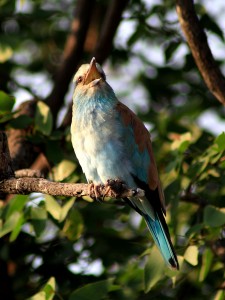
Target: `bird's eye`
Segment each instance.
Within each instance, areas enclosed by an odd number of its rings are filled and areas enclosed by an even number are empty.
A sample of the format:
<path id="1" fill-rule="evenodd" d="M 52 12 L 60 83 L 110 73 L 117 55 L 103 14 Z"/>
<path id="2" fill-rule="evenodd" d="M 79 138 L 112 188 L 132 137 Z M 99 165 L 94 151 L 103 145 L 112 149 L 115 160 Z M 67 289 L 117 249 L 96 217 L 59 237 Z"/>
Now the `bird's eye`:
<path id="1" fill-rule="evenodd" d="M 83 78 L 82 76 L 79 76 L 77 80 L 77 84 L 78 83 L 82 82 Z"/>

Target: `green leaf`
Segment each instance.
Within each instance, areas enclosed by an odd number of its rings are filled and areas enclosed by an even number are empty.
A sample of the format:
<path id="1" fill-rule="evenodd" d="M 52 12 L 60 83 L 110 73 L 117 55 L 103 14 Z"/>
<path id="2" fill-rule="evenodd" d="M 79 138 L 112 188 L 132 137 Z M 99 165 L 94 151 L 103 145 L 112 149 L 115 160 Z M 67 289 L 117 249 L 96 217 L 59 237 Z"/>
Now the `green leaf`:
<path id="1" fill-rule="evenodd" d="M 165 49 L 165 53 L 164 51 L 165 55 L 166 61 L 167 62 L 170 60 L 174 53 L 180 45 L 181 45 L 179 41 L 173 41 L 169 43 Z"/>
<path id="2" fill-rule="evenodd" d="M 193 245 L 191 246 L 189 246 L 186 250 L 184 254 L 184 259 L 189 263 L 194 266 L 196 266 L 198 263 L 198 247 Z"/>
<path id="3" fill-rule="evenodd" d="M 0 45 L 0 63 L 4 63 L 5 62 L 11 58 L 13 54 L 13 51 L 11 47 L 4 45 Z"/>
<path id="4" fill-rule="evenodd" d="M 84 286 L 76 290 L 70 295 L 69 300 L 88 300 L 92 299 L 97 300 L 105 299 L 105 298 L 110 291 L 113 284 L 113 279 L 106 279 L 108 280 L 104 280 L 89 284 L 87 284 Z"/>
<path id="5" fill-rule="evenodd" d="M 216 293 L 215 298 L 214 296 L 213 300 L 224 300 L 225 298 L 225 291 L 223 290 L 218 290 Z"/>
<path id="6" fill-rule="evenodd" d="M 219 151 L 224 151 L 225 149 L 225 132 L 223 132 L 216 138 L 215 142 L 217 145 L 219 149 Z"/>
<path id="7" fill-rule="evenodd" d="M 21 115 L 17 117 L 12 119 L 9 124 L 10 124 L 11 127 L 19 129 L 24 129 L 31 125 L 33 123 L 33 119 L 30 117 L 26 115 Z"/>
<path id="8" fill-rule="evenodd" d="M 14 212 L 6 221 L 3 225 L 0 230 L 0 238 L 12 231 L 16 226 L 18 224 L 19 220 L 21 217 L 21 213 L 19 212 Z"/>
<path id="9" fill-rule="evenodd" d="M 55 199 L 55 198 L 49 195 L 45 195 L 46 206 L 46 210 L 53 216 L 53 218 L 61 222 L 65 219 L 71 207 L 73 206 L 75 199 L 74 197 L 72 198 L 68 201 L 62 206 L 61 207 Z"/>
<path id="10" fill-rule="evenodd" d="M 206 248 L 202 256 L 202 264 L 199 275 L 199 281 L 202 282 L 204 281 L 209 272 L 211 265 L 212 265 L 213 255 L 212 251 L 208 248 Z"/>
<path id="11" fill-rule="evenodd" d="M 55 294 L 56 285 L 55 278 L 53 277 L 51 277 L 48 281 L 46 285 L 44 286 L 43 291 L 45 292 L 46 298 L 44 299 L 48 300 L 52 300 Z"/>
<path id="12" fill-rule="evenodd" d="M 45 148 L 46 146 L 46 154 L 49 161 L 53 163 L 54 167 L 56 165 L 63 160 L 64 156 L 63 150 L 59 142 L 60 141 L 50 140 L 49 139 L 46 143 Z M 51 138 L 52 140 L 52 135 L 51 134 Z"/>
<path id="13" fill-rule="evenodd" d="M 50 109 L 44 102 L 40 101 L 37 102 L 37 103 L 35 115 L 35 128 L 43 134 L 48 136 L 51 133 L 53 125 L 53 120 L 52 115 Z"/>
<path id="14" fill-rule="evenodd" d="M 33 296 L 27 299 L 28 300 L 46 300 L 46 295 L 44 291 L 41 291 L 39 292 Z"/>
<path id="15" fill-rule="evenodd" d="M 174 150 L 179 150 L 181 153 L 185 151 L 188 147 L 191 141 L 191 134 L 190 132 L 186 132 L 186 133 L 178 135 L 176 135 L 177 137 L 173 142 L 171 145 L 171 149 Z"/>
<path id="16" fill-rule="evenodd" d="M 57 166 L 53 168 L 52 173 L 53 171 L 54 180 L 57 181 L 61 181 L 63 180 L 73 173 L 76 168 L 77 165 L 73 162 L 69 160 L 62 160 Z"/>
<path id="17" fill-rule="evenodd" d="M 217 227 L 221 226 L 225 224 L 225 208 L 222 208 L 220 209 L 214 206 L 209 205 L 205 207 L 203 217 L 203 221 L 205 225 L 212 227 Z"/>
<path id="18" fill-rule="evenodd" d="M 217 35 L 223 42 L 224 40 L 224 34 L 220 27 L 220 25 L 219 27 L 215 21 L 215 19 L 210 17 L 209 15 L 205 13 L 202 17 L 200 21 L 203 27 L 204 28 L 205 28 Z"/>
<path id="19" fill-rule="evenodd" d="M 66 235 L 69 240 L 74 241 L 78 239 L 82 234 L 84 229 L 84 225 L 82 216 L 79 212 L 78 210 L 73 207 L 70 211 L 70 212 L 67 218 L 62 231 Z"/>
<path id="20" fill-rule="evenodd" d="M 62 222 L 66 217 L 69 211 L 72 207 L 75 201 L 75 197 L 73 197 L 64 204 L 61 210 L 61 214 L 60 217 L 59 222 Z"/>
<path id="21" fill-rule="evenodd" d="M 9 95 L 2 91 L 0 91 L 0 112 L 10 112 L 12 109 L 15 103 L 15 99 L 14 97 Z"/>
<path id="22" fill-rule="evenodd" d="M 23 214 L 21 214 L 17 221 L 17 222 L 14 227 L 10 235 L 10 239 L 9 237 L 10 242 L 13 242 L 15 239 L 16 241 L 16 239 L 20 232 L 23 224 L 25 223 L 25 219 Z"/>
<path id="23" fill-rule="evenodd" d="M 158 282 L 159 281 L 164 278 L 165 274 L 165 270 L 166 266 L 164 261 L 161 256 L 159 251 L 156 246 L 154 246 L 151 251 L 151 255 L 149 255 L 147 263 L 144 270 L 144 277 L 145 293 L 148 293 Z"/>
<path id="24" fill-rule="evenodd" d="M 55 294 L 56 285 L 55 278 L 53 277 L 51 277 L 42 289 L 42 290 L 33 296 L 27 299 L 28 300 L 52 300 Z"/>
<path id="25" fill-rule="evenodd" d="M 18 212 L 22 211 L 25 205 L 29 199 L 29 196 L 25 195 L 15 195 L 10 201 L 6 208 L 6 214 L 5 218 L 8 219 L 14 212 Z"/>
<path id="26" fill-rule="evenodd" d="M 32 207 L 31 206 L 30 211 L 31 222 L 33 226 L 35 232 L 38 237 L 42 234 L 45 229 L 47 217 L 47 213 L 46 210 L 40 207 Z"/>
<path id="27" fill-rule="evenodd" d="M 46 210 L 52 215 L 54 219 L 59 220 L 61 215 L 61 207 L 55 199 L 54 197 L 49 195 L 45 195 Z"/>

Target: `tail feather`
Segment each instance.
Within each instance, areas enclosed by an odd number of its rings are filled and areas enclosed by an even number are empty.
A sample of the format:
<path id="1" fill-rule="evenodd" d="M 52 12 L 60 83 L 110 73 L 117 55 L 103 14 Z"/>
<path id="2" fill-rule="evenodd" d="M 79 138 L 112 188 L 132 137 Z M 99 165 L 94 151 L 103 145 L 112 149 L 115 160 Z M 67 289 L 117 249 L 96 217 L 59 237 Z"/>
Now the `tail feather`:
<path id="1" fill-rule="evenodd" d="M 151 233 L 154 240 L 164 259 L 172 268 L 179 269 L 179 266 L 177 258 L 171 241 L 169 236 L 169 232 L 165 221 L 163 222 L 156 212 L 155 218 L 154 220 L 149 216 L 147 214 L 143 214 L 143 216 Z"/>

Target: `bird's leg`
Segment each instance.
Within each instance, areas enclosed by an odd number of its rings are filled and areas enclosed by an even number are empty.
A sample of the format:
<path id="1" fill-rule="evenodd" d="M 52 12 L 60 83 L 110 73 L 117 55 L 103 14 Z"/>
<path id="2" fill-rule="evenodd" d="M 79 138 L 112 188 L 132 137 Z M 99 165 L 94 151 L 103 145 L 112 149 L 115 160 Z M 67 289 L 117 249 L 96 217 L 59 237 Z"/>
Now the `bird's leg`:
<path id="1" fill-rule="evenodd" d="M 88 190 L 89 195 L 91 195 L 94 190 L 95 198 L 95 200 L 99 202 L 103 202 L 103 200 L 101 198 L 101 194 L 99 190 L 100 189 L 102 188 L 102 184 L 94 184 L 93 182 L 89 181 L 88 180 L 89 185 Z"/>

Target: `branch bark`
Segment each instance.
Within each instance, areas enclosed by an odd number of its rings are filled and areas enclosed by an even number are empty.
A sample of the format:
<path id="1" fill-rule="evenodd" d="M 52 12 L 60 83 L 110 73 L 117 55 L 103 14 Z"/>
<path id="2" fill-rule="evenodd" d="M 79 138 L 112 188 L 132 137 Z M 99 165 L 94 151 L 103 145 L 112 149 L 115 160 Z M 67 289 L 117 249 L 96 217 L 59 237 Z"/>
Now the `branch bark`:
<path id="1" fill-rule="evenodd" d="M 102 25 L 101 26 L 101 31 L 95 48 L 92 55 L 93 56 L 95 57 L 97 62 L 101 64 L 103 64 L 109 55 L 112 48 L 114 38 L 118 27 L 121 21 L 123 12 L 129 1 L 130 0 L 113 0 L 109 5 Z M 71 103 L 62 124 L 61 128 L 63 128 L 67 127 L 71 123 L 72 115 L 72 103 Z"/>
<path id="2" fill-rule="evenodd" d="M 11 159 L 9 151 L 7 137 L 5 133 L 4 132 L 0 132 L 0 180 L 7 179 L 13 177 L 14 177 L 14 171 L 12 165 Z"/>
<path id="3" fill-rule="evenodd" d="M 78 197 L 89 196 L 94 199 L 96 198 L 95 192 L 95 188 L 88 184 L 80 183 L 76 184 L 70 183 L 66 183 L 52 182 L 48 180 L 41 178 L 35 178 L 24 177 L 20 178 L 13 178 L 7 179 L 0 181 L 0 192 L 7 194 L 29 194 L 33 192 L 38 192 L 54 196 L 67 196 L 69 197 L 74 196 Z M 116 190 L 116 187 L 111 188 L 111 187 L 106 185 L 102 185 L 98 187 L 99 198 L 111 197 L 112 198 L 140 197 L 144 197 L 144 191 L 140 189 L 129 189 L 124 185 L 120 184 L 118 190 Z"/>
<path id="4" fill-rule="evenodd" d="M 214 59 L 211 51 L 208 44 L 206 35 L 195 12 L 193 0 L 176 0 L 176 8 L 180 24 L 184 34 L 186 38 L 195 61 L 198 68 L 207 86 L 214 96 L 225 106 L 225 79 Z"/>
<path id="5" fill-rule="evenodd" d="M 129 1 L 127 0 L 113 0 L 109 6 L 103 23 L 102 28 L 99 39 L 95 48 L 93 56 L 96 57 L 96 61 L 101 64 L 105 61 L 107 57 L 108 57 L 112 47 L 114 37 L 118 27 L 121 21 L 123 12 Z"/>
<path id="6" fill-rule="evenodd" d="M 74 196 L 78 197 L 85 196 L 89 196 L 92 198 L 96 198 L 96 191 L 99 197 L 123 198 L 130 197 L 144 197 L 144 191 L 140 189 L 128 189 L 125 184 L 119 181 L 110 181 L 105 185 L 99 185 L 97 188 L 92 185 L 80 183 L 81 184 L 66 183 L 52 182 L 43 178 L 32 178 L 28 176 L 35 176 L 40 175 L 33 170 L 22 170 L 16 173 L 16 176 L 21 176 L 20 178 L 16 178 L 12 167 L 12 163 L 8 147 L 7 137 L 4 132 L 0 132 L 0 193 L 9 194 L 28 194 L 34 192 L 38 192 L 55 196 Z"/>
<path id="7" fill-rule="evenodd" d="M 71 32 L 67 39 L 64 51 L 63 60 L 61 65 L 57 73 L 53 89 L 46 102 L 50 107 L 55 121 L 57 116 L 58 112 L 61 107 L 63 103 L 64 97 L 68 89 L 69 84 L 74 73 L 77 68 L 83 53 L 83 48 L 91 18 L 92 11 L 95 1 L 83 0 L 79 0 L 76 7 L 75 16 L 71 28 Z"/>

